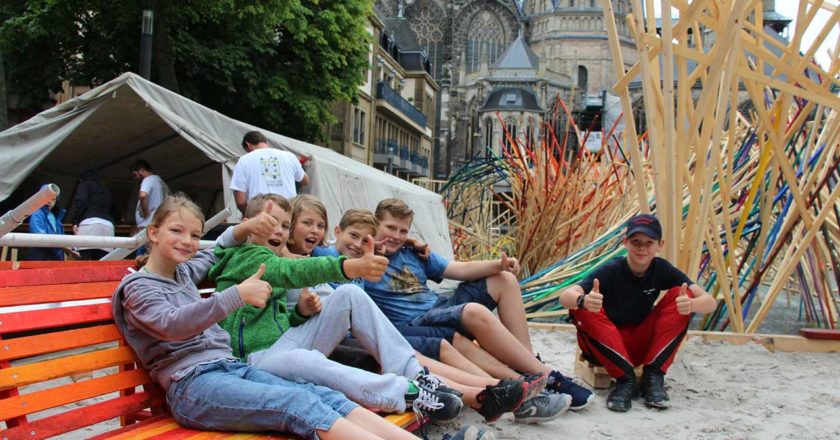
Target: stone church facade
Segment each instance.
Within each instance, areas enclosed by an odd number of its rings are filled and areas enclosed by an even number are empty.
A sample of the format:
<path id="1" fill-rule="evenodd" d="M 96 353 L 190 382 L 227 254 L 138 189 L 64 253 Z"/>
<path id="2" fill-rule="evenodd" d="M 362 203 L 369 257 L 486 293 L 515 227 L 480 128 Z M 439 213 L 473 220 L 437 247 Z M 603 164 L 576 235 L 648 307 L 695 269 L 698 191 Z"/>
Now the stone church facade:
<path id="1" fill-rule="evenodd" d="M 488 145 L 498 152 L 500 143 L 507 142 L 503 127 L 520 139 L 538 141 L 543 134 L 538 121 L 554 108 L 558 95 L 569 106 L 575 118 L 584 129 L 603 105 L 605 92 L 616 80 L 599 0 L 376 0 L 375 9 L 381 17 L 404 19 L 431 63 L 432 75 L 440 87 L 435 126 L 433 177 L 445 178 L 471 158 L 486 154 Z M 630 0 L 611 0 L 616 15 L 624 62 L 627 67 L 635 63 L 634 46 L 624 20 L 630 9 Z"/>

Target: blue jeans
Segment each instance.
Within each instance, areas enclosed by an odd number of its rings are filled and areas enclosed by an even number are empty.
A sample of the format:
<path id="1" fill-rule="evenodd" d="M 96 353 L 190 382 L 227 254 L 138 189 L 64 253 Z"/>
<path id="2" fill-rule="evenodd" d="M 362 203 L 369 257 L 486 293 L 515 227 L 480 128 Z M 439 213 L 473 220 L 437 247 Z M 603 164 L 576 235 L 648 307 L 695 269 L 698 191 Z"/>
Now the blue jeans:
<path id="1" fill-rule="evenodd" d="M 324 387 L 289 381 L 243 363 L 229 360 L 221 360 L 196 366 L 194 371 L 181 379 L 172 382 L 167 392 L 167 401 L 177 422 L 184 427 L 203 430 L 238 431 L 283 431 L 292 433 L 306 439 L 319 439 L 316 430 L 328 431 L 338 419 L 345 416 L 358 406 L 340 393 Z"/>
<path id="2" fill-rule="evenodd" d="M 478 303 L 493 311 L 498 306 L 487 290 L 486 277 L 475 281 L 462 282 L 457 288 L 452 297 L 448 298 L 441 296 L 438 300 L 428 311 L 409 322 L 407 326 L 405 324 L 397 326 L 404 335 L 428 337 L 437 337 L 446 338 L 451 342 L 455 330 L 470 339 L 475 339 L 462 323 L 462 315 L 464 307 L 469 303 Z M 430 328 L 435 329 L 430 331 L 420 330 L 424 328 Z M 411 327 L 418 330 L 413 332 Z"/>

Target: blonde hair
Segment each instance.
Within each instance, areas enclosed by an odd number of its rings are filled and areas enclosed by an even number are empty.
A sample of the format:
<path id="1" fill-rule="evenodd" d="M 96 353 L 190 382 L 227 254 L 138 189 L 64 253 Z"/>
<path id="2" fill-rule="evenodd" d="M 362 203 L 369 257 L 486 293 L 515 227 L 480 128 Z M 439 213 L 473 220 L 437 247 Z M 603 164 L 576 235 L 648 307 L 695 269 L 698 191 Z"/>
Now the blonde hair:
<path id="1" fill-rule="evenodd" d="M 292 228 L 292 232 L 303 209 L 308 209 L 313 211 L 320 215 L 323 219 L 325 224 L 325 232 L 329 227 L 327 209 L 316 197 L 304 194 L 302 195 L 297 195 L 291 199 L 292 213 L 291 220 Z M 326 244 L 326 232 L 318 245 L 325 246 Z M 290 232 L 288 243 L 295 246 Z"/>
<path id="2" fill-rule="evenodd" d="M 171 214 L 185 210 L 196 217 L 200 222 L 203 231 L 205 221 L 205 217 L 202 211 L 187 195 L 182 192 L 178 192 L 168 196 L 156 210 L 150 222 L 146 227 L 146 230 L 151 227 L 159 228 Z M 150 255 L 148 253 L 139 256 L 135 259 L 135 263 L 139 266 L 145 265 Z M 147 243 L 146 246 L 149 251 L 151 250 L 151 243 Z"/>
<path id="3" fill-rule="evenodd" d="M 380 201 L 375 210 L 375 216 L 377 220 L 382 221 L 386 213 L 397 219 L 404 220 L 404 219 L 413 220 L 414 212 L 405 202 L 397 198 L 389 198 Z"/>
<path id="4" fill-rule="evenodd" d="M 339 226 L 342 230 L 350 226 L 365 227 L 369 228 L 371 231 L 371 235 L 375 235 L 379 225 L 376 217 L 369 209 L 348 209 L 343 215 L 339 223 Z"/>
<path id="5" fill-rule="evenodd" d="M 286 212 L 291 212 L 292 208 L 291 205 L 287 199 L 277 194 L 269 193 L 264 194 L 259 194 L 253 197 L 248 203 L 245 210 L 244 216 L 248 218 L 254 218 L 264 209 L 265 205 L 269 200 Z"/>

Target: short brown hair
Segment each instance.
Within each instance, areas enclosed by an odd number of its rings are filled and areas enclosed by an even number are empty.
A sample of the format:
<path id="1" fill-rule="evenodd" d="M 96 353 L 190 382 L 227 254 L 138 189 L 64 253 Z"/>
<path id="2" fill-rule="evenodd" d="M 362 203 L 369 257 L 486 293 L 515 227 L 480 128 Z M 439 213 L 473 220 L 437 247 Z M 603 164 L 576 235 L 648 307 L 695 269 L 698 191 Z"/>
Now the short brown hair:
<path id="1" fill-rule="evenodd" d="M 248 202 L 244 215 L 248 218 L 254 218 L 264 209 L 265 205 L 269 200 L 286 212 L 292 212 L 292 207 L 288 200 L 279 195 L 271 193 L 259 194 L 254 197 Z"/>
<path id="2" fill-rule="evenodd" d="M 292 215 L 291 222 L 293 230 L 302 210 L 307 209 L 311 210 L 319 214 L 324 219 L 326 231 L 329 227 L 327 211 L 325 205 L 313 196 L 305 194 L 295 196 L 291 199 L 292 211 Z M 325 246 L 326 232 L 319 245 Z M 290 232 L 289 243 L 290 241 L 294 245 Z"/>
<path id="3" fill-rule="evenodd" d="M 248 131 L 243 137 L 242 142 L 242 146 L 245 151 L 248 152 L 250 151 L 247 145 L 256 145 L 260 143 L 267 143 L 267 139 L 261 132 L 257 131 Z"/>
<path id="4" fill-rule="evenodd" d="M 392 217 L 403 220 L 406 219 L 413 220 L 414 212 L 405 202 L 397 198 L 390 198 L 380 201 L 375 210 L 375 216 L 377 220 L 382 221 L 386 213 L 390 214 Z"/>
<path id="5" fill-rule="evenodd" d="M 339 227 L 343 230 L 348 227 L 352 226 L 365 227 L 370 228 L 371 232 L 371 235 L 375 235 L 378 228 L 378 221 L 375 215 L 369 209 L 348 209 L 343 215 L 339 223 Z"/>

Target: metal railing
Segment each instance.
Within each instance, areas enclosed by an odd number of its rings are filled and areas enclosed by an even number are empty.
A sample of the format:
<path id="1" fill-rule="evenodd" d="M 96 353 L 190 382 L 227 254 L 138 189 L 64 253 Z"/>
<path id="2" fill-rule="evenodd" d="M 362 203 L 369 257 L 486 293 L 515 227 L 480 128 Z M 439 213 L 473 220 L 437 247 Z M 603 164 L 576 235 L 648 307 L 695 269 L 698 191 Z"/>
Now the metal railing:
<path id="1" fill-rule="evenodd" d="M 56 199 L 60 192 L 59 186 L 53 184 L 49 184 L 15 208 L 0 217 L 0 237 L 2 237 L 22 224 L 24 220 L 34 212 L 50 202 Z"/>
<path id="2" fill-rule="evenodd" d="M 408 101 L 386 83 L 382 81 L 377 82 L 376 95 L 376 99 L 384 99 L 384 100 L 399 110 L 410 119 L 422 127 L 426 128 L 427 122 L 427 118 L 423 113 L 415 108 L 413 104 Z"/>

